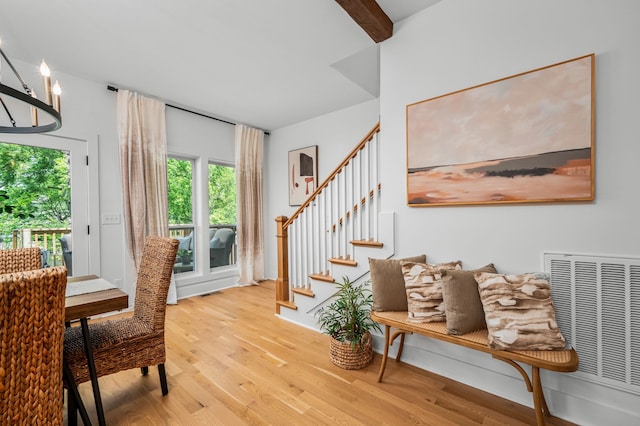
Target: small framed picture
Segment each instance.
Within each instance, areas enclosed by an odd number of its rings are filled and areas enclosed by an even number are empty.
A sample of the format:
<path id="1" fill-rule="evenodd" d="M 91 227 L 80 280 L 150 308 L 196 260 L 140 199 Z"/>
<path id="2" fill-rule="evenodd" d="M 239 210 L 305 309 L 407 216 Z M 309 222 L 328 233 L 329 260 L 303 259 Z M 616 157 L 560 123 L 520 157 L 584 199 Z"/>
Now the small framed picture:
<path id="1" fill-rule="evenodd" d="M 314 192 L 318 185 L 317 178 L 318 171 L 317 164 L 317 145 L 299 149 L 288 151 L 289 206 L 299 206 Z"/>

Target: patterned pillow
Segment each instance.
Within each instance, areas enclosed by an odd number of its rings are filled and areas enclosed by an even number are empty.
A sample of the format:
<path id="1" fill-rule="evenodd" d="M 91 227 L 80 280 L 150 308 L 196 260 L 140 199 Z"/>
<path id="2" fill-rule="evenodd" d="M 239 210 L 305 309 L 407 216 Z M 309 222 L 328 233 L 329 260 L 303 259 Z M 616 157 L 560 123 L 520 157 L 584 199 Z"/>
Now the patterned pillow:
<path id="1" fill-rule="evenodd" d="M 422 263 L 426 262 L 426 255 L 422 255 L 401 259 L 381 259 L 369 258 L 370 274 L 373 302 L 372 310 L 377 311 L 407 311 L 407 300 L 405 292 L 405 285 L 402 272 L 401 261 L 421 262 Z"/>
<path id="2" fill-rule="evenodd" d="M 489 264 L 483 267 L 473 270 L 447 270 L 443 276 L 442 281 L 442 288 L 445 307 L 447 328 L 447 333 L 453 335 L 461 335 L 469 332 L 486 328 L 485 315 L 479 294 L 478 285 L 474 277 L 474 273 L 485 272 L 498 273 L 493 264 Z"/>
<path id="3" fill-rule="evenodd" d="M 408 308 L 408 321 L 415 323 L 440 322 L 445 321 L 445 308 L 443 299 L 441 279 L 443 271 L 449 269 L 461 269 L 461 261 L 457 261 L 433 265 L 414 262 L 402 262 L 402 268 L 405 284 Z"/>
<path id="4" fill-rule="evenodd" d="M 565 340 L 558 327 L 555 316 L 555 310 L 551 296 L 551 289 L 548 279 L 548 274 L 538 274 L 532 273 L 517 275 L 494 274 L 485 272 L 474 274 L 479 286 L 479 292 L 483 305 L 488 331 L 489 346 L 494 349 L 503 350 L 549 350 L 565 348 Z"/>

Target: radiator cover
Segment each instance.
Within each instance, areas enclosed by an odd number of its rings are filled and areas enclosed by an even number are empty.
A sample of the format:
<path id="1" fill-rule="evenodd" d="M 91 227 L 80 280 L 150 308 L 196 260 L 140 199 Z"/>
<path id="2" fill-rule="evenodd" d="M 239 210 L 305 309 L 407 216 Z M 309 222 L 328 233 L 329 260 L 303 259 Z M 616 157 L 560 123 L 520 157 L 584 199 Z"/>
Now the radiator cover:
<path id="1" fill-rule="evenodd" d="M 578 374 L 596 382 L 622 388 L 640 395 L 640 259 L 634 258 L 607 256 L 596 256 L 556 253 L 544 253 L 544 267 L 551 277 L 552 295 L 556 312 L 558 324 L 566 339 L 577 351 L 580 362 Z"/>

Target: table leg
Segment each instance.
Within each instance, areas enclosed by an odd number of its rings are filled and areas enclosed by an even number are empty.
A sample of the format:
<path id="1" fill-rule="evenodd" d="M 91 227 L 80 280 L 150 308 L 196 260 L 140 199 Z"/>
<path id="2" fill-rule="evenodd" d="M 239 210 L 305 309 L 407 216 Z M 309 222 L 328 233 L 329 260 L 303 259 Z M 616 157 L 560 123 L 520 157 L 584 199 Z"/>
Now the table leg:
<path id="1" fill-rule="evenodd" d="M 99 387 L 93 352 L 90 340 L 90 335 L 87 318 L 81 318 L 81 324 L 89 372 L 91 380 L 93 391 L 96 409 L 98 416 L 98 421 L 100 426 L 106 426 L 104 414 Z"/>

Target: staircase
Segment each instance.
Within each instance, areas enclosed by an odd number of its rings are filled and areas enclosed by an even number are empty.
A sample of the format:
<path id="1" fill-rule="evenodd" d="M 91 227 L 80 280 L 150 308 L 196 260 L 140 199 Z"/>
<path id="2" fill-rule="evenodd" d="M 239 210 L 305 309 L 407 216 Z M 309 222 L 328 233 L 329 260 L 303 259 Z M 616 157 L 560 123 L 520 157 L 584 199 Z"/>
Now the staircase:
<path id="1" fill-rule="evenodd" d="M 386 258 L 394 254 L 394 214 L 380 211 L 380 197 L 382 189 L 379 179 L 379 144 L 378 137 L 380 129 L 379 123 L 368 133 L 343 161 L 300 207 L 290 218 L 282 216 L 276 218 L 278 247 L 278 277 L 276 281 L 276 313 L 285 319 L 316 329 L 315 312 L 332 298 L 337 290 L 333 282 L 346 277 L 355 282 L 368 280 L 369 267 L 368 257 Z"/>

